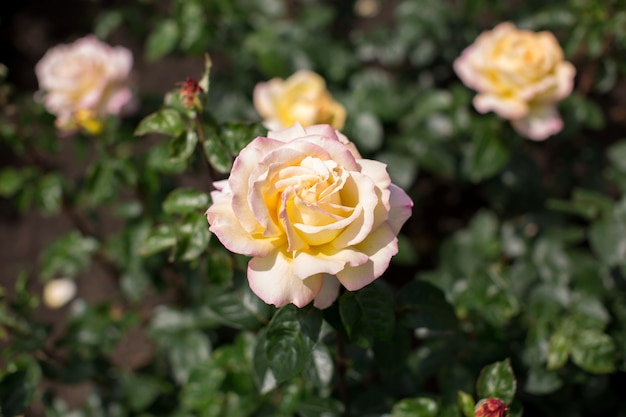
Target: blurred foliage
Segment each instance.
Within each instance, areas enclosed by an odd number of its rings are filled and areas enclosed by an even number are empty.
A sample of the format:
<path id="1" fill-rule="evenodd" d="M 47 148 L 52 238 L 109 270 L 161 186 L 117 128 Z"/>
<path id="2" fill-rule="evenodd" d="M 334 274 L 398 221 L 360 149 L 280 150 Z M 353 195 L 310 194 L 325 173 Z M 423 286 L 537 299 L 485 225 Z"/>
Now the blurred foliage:
<path id="1" fill-rule="evenodd" d="M 494 396 L 508 405 L 510 416 L 618 416 L 626 413 L 620 389 L 626 377 L 626 76 L 626 8 L 622 0 L 436 1 L 189 0 L 120 2 L 89 1 L 99 11 L 90 25 L 103 40 L 120 31 L 142 45 L 143 58 L 149 62 L 210 54 L 214 62 L 198 107 L 186 108 L 175 88 L 162 99 L 140 95 L 140 117 L 109 121 L 100 137 L 58 137 L 52 119 L 27 91 L 20 91 L 3 81 L 8 69 L 0 65 L 0 145 L 6 165 L 0 169 L 0 203 L 25 217 L 37 212 L 51 221 L 63 216 L 74 226 L 54 241 L 16 277 L 4 277 L 0 289 L 0 416 L 233 416 L 394 416 L 472 417 L 478 400 Z M 209 232 L 204 212 L 210 203 L 211 182 L 227 176 L 234 158 L 249 141 L 265 132 L 252 106 L 252 91 L 256 83 L 310 67 L 326 79 L 331 92 L 348 110 L 345 132 L 364 156 L 386 162 L 393 181 L 408 191 L 416 205 L 400 237 L 400 253 L 382 278 L 359 292 L 346 292 L 327 310 L 268 307 L 250 291 L 245 278 L 246 258 L 229 253 Z M 452 60 L 483 31 L 506 19 L 528 29 L 554 31 L 577 70 L 576 91 L 559 106 L 566 125 L 562 132 L 542 144 L 524 140 L 494 114 L 478 115 L 471 106 L 472 93 L 453 75 Z M 41 285 L 60 276 L 80 283 L 95 272 L 114 290 L 98 303 L 80 293 L 52 325 L 40 301 Z M 70 404 L 61 387 L 83 387 L 79 400 Z M 76 166 L 70 171 L 62 158 L 71 159 Z"/>

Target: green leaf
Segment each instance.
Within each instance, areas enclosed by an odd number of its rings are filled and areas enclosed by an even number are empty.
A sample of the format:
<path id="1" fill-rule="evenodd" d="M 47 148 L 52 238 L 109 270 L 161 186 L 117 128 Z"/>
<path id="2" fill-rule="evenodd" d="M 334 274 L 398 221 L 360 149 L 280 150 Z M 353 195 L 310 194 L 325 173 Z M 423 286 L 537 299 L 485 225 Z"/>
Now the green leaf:
<path id="1" fill-rule="evenodd" d="M 304 417 L 341 417 L 343 412 L 343 405 L 339 402 L 331 398 L 324 398 L 310 397 L 299 401 L 296 410 L 299 416 Z"/>
<path id="2" fill-rule="evenodd" d="M 548 349 L 547 369 L 551 370 L 555 370 L 564 366 L 569 356 L 569 349 L 571 342 L 567 335 L 561 332 L 556 332 L 551 336 Z"/>
<path id="3" fill-rule="evenodd" d="M 160 22 L 154 30 L 150 34 L 147 39 L 145 47 L 145 56 L 150 61 L 154 61 L 162 57 L 172 51 L 176 45 L 179 39 L 179 29 L 177 23 L 169 18 Z"/>
<path id="4" fill-rule="evenodd" d="M 615 368 L 616 352 L 616 346 L 610 336 L 596 329 L 590 329 L 581 331 L 576 333 L 571 346 L 571 357 L 573 362 L 587 372 L 596 373 L 609 373 L 614 372 Z"/>
<path id="5" fill-rule="evenodd" d="M 186 214 L 192 212 L 205 212 L 209 205 L 209 196 L 205 193 L 193 189 L 185 188 L 180 188 L 170 192 L 162 204 L 163 210 L 165 213 L 172 214 Z"/>
<path id="6" fill-rule="evenodd" d="M 11 363 L 12 372 L 0 373 L 0 412 L 2 416 L 15 416 L 22 415 L 27 407 L 32 401 L 41 377 L 41 370 L 35 361 L 29 361 L 19 363 Z"/>
<path id="7" fill-rule="evenodd" d="M 176 137 L 183 133 L 185 126 L 182 118 L 179 112 L 173 109 L 164 108 L 145 117 L 139 124 L 134 133 L 134 134 L 139 136 L 151 133 L 158 133 L 170 136 Z"/>
<path id="8" fill-rule="evenodd" d="M 364 151 L 374 151 L 380 148 L 383 142 L 383 128 L 381 122 L 374 114 L 367 112 L 363 112 L 356 116 L 352 130 L 353 139 L 351 135 L 351 137 L 355 144 Z"/>
<path id="9" fill-rule="evenodd" d="M 195 149 L 198 139 L 197 133 L 193 130 L 188 130 L 186 135 L 173 138 L 170 142 L 170 152 L 169 156 L 172 161 L 178 162 L 182 162 L 188 159 L 193 153 Z"/>
<path id="10" fill-rule="evenodd" d="M 173 260 L 192 261 L 199 257 L 206 249 L 210 239 L 211 234 L 209 230 L 207 220 L 203 213 L 189 213 L 178 226 L 176 230 L 176 244 L 173 252 L 169 259 Z"/>
<path id="11" fill-rule="evenodd" d="M 608 218 L 603 218 L 593 223 L 589 230 L 589 236 L 591 245 L 594 252 L 599 259 L 606 264 L 612 266 L 626 262 L 626 226 L 620 220 L 615 218 L 617 216 L 612 216 Z"/>
<path id="12" fill-rule="evenodd" d="M 5 197 L 11 197 L 19 190 L 26 179 L 24 174 L 21 171 L 14 168 L 4 168 L 0 173 L 0 196 Z"/>
<path id="13" fill-rule="evenodd" d="M 290 304 L 279 309 L 270 322 L 266 331 L 265 344 L 265 349 L 268 365 L 278 382 L 290 379 L 301 373 L 311 361 L 313 348 L 318 339 L 322 321 L 322 316 L 320 310 L 311 307 L 300 310 Z"/>
<path id="14" fill-rule="evenodd" d="M 395 404 L 391 411 L 391 417 L 436 417 L 439 410 L 439 406 L 436 401 L 430 398 L 423 397 L 417 398 L 405 399 Z"/>
<path id="15" fill-rule="evenodd" d="M 475 403 L 474 399 L 471 395 L 466 393 L 462 391 L 458 391 L 457 396 L 457 400 L 459 407 L 461 411 L 465 417 L 474 417 L 474 413 Z"/>
<path id="16" fill-rule="evenodd" d="M 498 173 L 504 166 L 508 162 L 510 155 L 509 149 L 504 145 L 498 135 L 493 132 L 486 129 L 477 129 L 473 142 L 469 145 L 465 153 L 463 161 L 463 171 L 472 182 L 477 183 L 490 177 Z"/>
<path id="17" fill-rule="evenodd" d="M 608 148 L 607 153 L 609 159 L 613 166 L 621 172 L 626 172 L 626 140 L 623 139 L 613 144 Z"/>
<path id="18" fill-rule="evenodd" d="M 551 371 L 547 370 L 542 366 L 538 367 L 531 367 L 528 373 L 524 386 L 524 390 L 529 393 L 536 395 L 545 395 L 554 392 L 563 386 L 563 382 L 556 371 Z"/>
<path id="19" fill-rule="evenodd" d="M 393 299 L 390 293 L 380 284 L 375 282 L 356 292 L 346 292 L 340 297 L 339 305 L 341 320 L 350 338 L 355 341 L 364 346 L 371 346 L 371 338 L 388 339 L 393 335 L 395 324 L 395 317 L 393 309 Z"/>
<path id="20" fill-rule="evenodd" d="M 499 398 L 508 405 L 511 403 L 514 397 L 517 383 L 512 369 L 508 358 L 501 362 L 496 362 L 483 368 L 477 381 L 476 389 L 479 398 L 487 398 L 492 397 Z"/>
<path id="21" fill-rule="evenodd" d="M 78 231 L 73 231 L 57 240 L 48 246 L 43 253 L 41 259 L 41 264 L 40 275 L 43 280 L 49 280 L 56 276 L 73 277 L 82 271 L 87 270 L 91 262 L 91 255 L 99 248 L 99 243 L 94 239 L 90 237 L 84 237 Z"/>
<path id="22" fill-rule="evenodd" d="M 396 306 L 400 313 L 398 319 L 403 325 L 413 329 L 424 328 L 430 331 L 438 331 L 455 330 L 459 324 L 453 308 L 446 299 L 445 294 L 439 289 L 428 282 L 416 280 L 411 282 L 398 291 Z"/>
<path id="23" fill-rule="evenodd" d="M 39 197 L 39 205 L 42 211 L 47 214 L 52 214 L 56 213 L 60 210 L 62 203 L 62 196 L 63 192 L 62 187 L 62 178 L 59 174 L 49 173 L 40 178 L 37 185 Z"/>
<path id="24" fill-rule="evenodd" d="M 237 293 L 226 292 L 211 296 L 206 299 L 197 314 L 204 319 L 211 319 L 221 323 L 226 326 L 238 329 L 256 329 L 267 323 L 271 308 L 251 292 L 247 286 L 245 286 Z"/>
<path id="25" fill-rule="evenodd" d="M 193 369 L 181 393 L 181 402 L 183 407 L 188 410 L 200 411 L 201 412 L 216 403 L 216 399 L 215 395 L 219 393 L 220 388 L 227 375 L 224 369 L 221 368 L 219 364 L 214 361 L 210 361 L 201 363 Z M 222 405 L 217 405 L 220 409 Z"/>
<path id="26" fill-rule="evenodd" d="M 150 232 L 141 246 L 139 253 L 144 256 L 148 256 L 173 247 L 176 243 L 176 233 L 172 225 L 164 224 L 158 226 Z"/>
<path id="27" fill-rule="evenodd" d="M 176 381 L 181 384 L 185 384 L 192 370 L 200 364 L 208 360 L 211 352 L 211 344 L 207 336 L 201 332 L 193 330 L 180 333 L 176 333 L 168 344 L 167 350 L 168 356 L 171 366 L 171 370 Z"/>

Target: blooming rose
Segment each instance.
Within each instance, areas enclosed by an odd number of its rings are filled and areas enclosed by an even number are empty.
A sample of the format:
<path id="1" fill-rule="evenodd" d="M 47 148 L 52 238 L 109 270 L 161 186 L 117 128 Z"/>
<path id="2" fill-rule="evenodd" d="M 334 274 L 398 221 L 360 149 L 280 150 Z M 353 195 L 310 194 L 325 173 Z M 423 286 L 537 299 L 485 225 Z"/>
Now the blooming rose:
<path id="1" fill-rule="evenodd" d="M 255 87 L 253 95 L 254 106 L 263 118 L 265 127 L 271 130 L 276 130 L 289 127 L 298 122 L 305 126 L 309 126 L 317 124 L 328 124 L 339 130 L 343 128 L 346 116 L 345 108 L 334 100 L 326 88 L 324 79 L 317 74 L 307 70 L 300 70 L 285 80 L 274 78 L 267 82 L 260 83 Z"/>
<path id="2" fill-rule="evenodd" d="M 56 124 L 60 129 L 69 131 L 81 127 L 91 133 L 98 133 L 102 127 L 101 121 L 107 115 L 118 115 L 132 99 L 132 94 L 127 84 L 133 61 L 132 53 L 124 47 L 112 47 L 100 41 L 95 36 L 91 35 L 77 40 L 71 44 L 59 45 L 50 49 L 37 64 L 35 70 L 41 91 L 36 96 L 42 99 L 47 110 L 57 116 Z"/>
<path id="3" fill-rule="evenodd" d="M 498 25 L 493 30 L 482 33 L 454 62 L 454 69 L 464 84 L 478 92 L 473 101 L 474 106 L 481 114 L 492 110 L 502 117 L 511 120 L 514 128 L 522 135 L 534 140 L 543 140 L 561 130 L 563 123 L 556 108 L 556 103 L 571 94 L 575 70 L 572 64 L 563 60 L 563 52 L 556 39 L 550 32 L 535 32 L 517 29 L 512 23 L 506 22 Z"/>
<path id="4" fill-rule="evenodd" d="M 320 308 L 328 307 L 337 297 L 340 283 L 349 290 L 357 290 L 370 283 L 383 273 L 398 250 L 396 235 L 411 213 L 412 202 L 402 189 L 392 184 L 384 163 L 362 158 L 347 138 L 327 125 L 305 127 L 297 124 L 287 129 L 269 132 L 267 137 L 257 137 L 241 151 L 234 163 L 229 179 L 214 183 L 216 190 L 211 193 L 213 203 L 206 213 L 211 230 L 230 251 L 253 256 L 248 265 L 248 280 L 253 291 L 267 303 L 279 306 L 292 303 L 301 308 L 315 299 L 315 305 Z"/>

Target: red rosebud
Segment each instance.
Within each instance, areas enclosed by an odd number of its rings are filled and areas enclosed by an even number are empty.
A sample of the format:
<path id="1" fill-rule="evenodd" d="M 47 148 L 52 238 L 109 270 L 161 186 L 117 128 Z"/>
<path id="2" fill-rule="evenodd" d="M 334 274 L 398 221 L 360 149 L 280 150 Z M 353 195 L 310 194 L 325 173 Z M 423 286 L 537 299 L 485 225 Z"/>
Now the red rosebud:
<path id="1" fill-rule="evenodd" d="M 194 79 L 188 76 L 181 87 L 180 96 L 183 103 L 186 108 L 190 109 L 194 107 L 199 107 L 200 103 L 198 99 L 197 94 L 203 91 L 198 82 Z"/>
<path id="2" fill-rule="evenodd" d="M 475 417 L 504 417 L 508 414 L 508 409 L 505 403 L 500 400 L 496 398 L 486 398 L 488 399 L 483 399 L 478 402 L 475 407 L 474 412 Z"/>

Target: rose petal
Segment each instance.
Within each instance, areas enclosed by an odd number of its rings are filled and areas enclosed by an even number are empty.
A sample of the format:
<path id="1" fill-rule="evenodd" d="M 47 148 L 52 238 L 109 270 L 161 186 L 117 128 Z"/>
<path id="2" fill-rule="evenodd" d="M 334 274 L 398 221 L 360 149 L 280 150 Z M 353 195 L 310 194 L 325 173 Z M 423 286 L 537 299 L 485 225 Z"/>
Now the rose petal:
<path id="1" fill-rule="evenodd" d="M 310 303 L 321 290 L 323 282 L 322 274 L 315 275 L 303 280 L 298 278 L 294 273 L 292 260 L 287 258 L 282 251 L 276 251 L 265 257 L 255 257 L 248 263 L 248 278 L 252 291 L 265 302 L 280 307 L 287 304 L 292 303 L 299 307 L 303 307 Z"/>
<path id="2" fill-rule="evenodd" d="M 552 105 L 534 106 L 527 116 L 523 118 L 510 121 L 512 125 L 518 133 L 530 139 L 537 141 L 542 141 L 555 134 L 561 131 L 563 127 L 563 122 L 555 106 Z"/>
<path id="3" fill-rule="evenodd" d="M 365 240 L 354 248 L 369 256 L 369 260 L 365 264 L 357 266 L 347 266 L 335 275 L 344 287 L 351 291 L 357 290 L 370 283 L 383 274 L 388 267 L 391 259 L 398 251 L 396 235 L 389 224 L 385 223 L 369 235 Z"/>
<path id="4" fill-rule="evenodd" d="M 322 287 L 320 291 L 317 295 L 314 300 L 314 306 L 320 309 L 324 309 L 329 307 L 335 301 L 338 296 L 339 292 L 340 284 L 336 277 L 328 274 L 323 274 L 323 283 Z"/>

